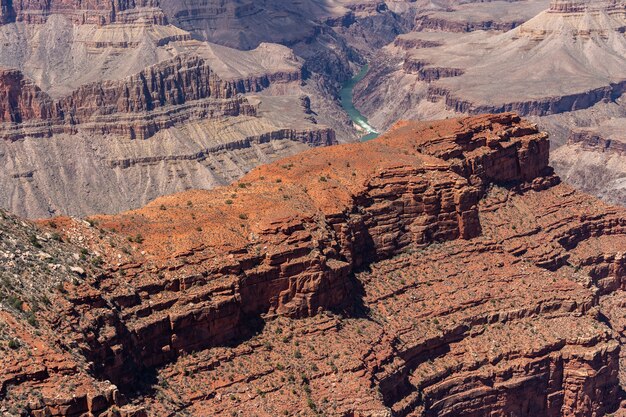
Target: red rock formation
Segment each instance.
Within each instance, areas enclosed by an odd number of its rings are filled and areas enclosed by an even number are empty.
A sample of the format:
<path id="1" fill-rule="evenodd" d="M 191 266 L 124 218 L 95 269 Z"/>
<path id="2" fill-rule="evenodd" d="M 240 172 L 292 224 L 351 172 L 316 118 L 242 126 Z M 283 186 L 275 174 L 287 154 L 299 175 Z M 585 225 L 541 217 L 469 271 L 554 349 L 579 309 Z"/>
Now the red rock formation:
<path id="1" fill-rule="evenodd" d="M 309 151 L 254 170 L 235 185 L 210 191 L 194 191 L 161 198 L 142 209 L 118 215 L 93 217 L 90 225 L 71 219 L 53 220 L 61 239 L 89 248 L 93 264 L 104 268 L 91 270 L 75 285 L 66 284 L 41 319 L 41 332 L 56 332 L 60 346 L 69 346 L 67 360 L 79 363 L 72 375 L 86 387 L 100 379 L 111 380 L 145 412 L 156 415 L 187 413 L 194 415 L 241 413 L 272 416 L 309 410 L 330 415 L 465 416 L 499 415 L 594 416 L 614 411 L 619 402 L 620 341 L 606 324 L 621 326 L 621 308 L 611 296 L 622 289 L 626 214 L 559 184 L 548 165 L 548 136 L 511 113 L 426 123 L 402 123 L 378 140 Z M 37 379 L 22 377 L 4 383 L 10 396 L 51 383 L 62 376 L 50 366 Z M 82 385 L 76 392 L 81 412 L 98 398 L 98 410 L 125 401 L 120 394 L 114 402 L 102 387 L 90 394 Z M 61 410 L 45 394 L 36 410 L 70 415 L 66 400 Z M 132 392 L 143 383 L 151 388 L 141 395 Z M 1 360 L 14 362 L 19 349 Z"/>
<path id="2" fill-rule="evenodd" d="M 160 200 L 142 211 L 140 223 L 135 222 L 136 214 L 98 220 L 104 228 L 113 228 L 130 235 L 141 234 L 148 253 L 161 257 L 155 266 L 163 270 L 164 278 L 144 284 L 141 264 L 123 267 L 124 276 L 136 276 L 136 290 L 116 295 L 117 278 L 114 274 L 109 292 L 112 303 L 128 313 L 113 326 L 119 330 L 108 334 L 109 341 L 91 348 L 94 362 L 102 364 L 108 378 L 122 383 L 124 376 L 112 364 L 127 367 L 130 360 L 136 366 L 156 366 L 172 359 L 179 353 L 218 344 L 237 335 L 243 316 L 271 312 L 292 317 L 309 316 L 324 308 L 345 304 L 349 288 L 348 273 L 374 260 L 388 258 L 411 246 L 460 238 L 470 238 L 480 234 L 477 207 L 480 190 L 473 185 L 494 181 L 530 180 L 547 169 L 547 138 L 530 125 L 512 126 L 520 120 L 510 115 L 460 122 L 452 121 L 441 129 L 455 132 L 440 144 L 419 148 L 420 138 L 412 134 L 413 126 L 399 127 L 392 138 L 380 141 L 380 146 L 352 145 L 309 154 L 306 161 L 299 157 L 252 172 L 241 181 L 244 187 L 205 193 L 190 193 Z M 147 284 L 150 294 L 162 296 L 166 291 L 169 316 L 150 308 L 153 296 L 141 297 L 140 293 Z M 193 213 L 198 231 L 187 225 L 188 219 L 182 214 L 191 207 L 204 206 L 204 201 L 218 201 L 215 206 L 206 207 L 202 213 Z M 203 239 L 221 236 L 233 240 L 226 246 L 217 240 L 220 250 L 208 242 L 198 245 L 199 236 Z M 174 270 L 166 247 L 177 246 Z M 343 162 L 356 152 L 363 156 L 353 164 Z M 405 155 L 407 141 L 415 143 L 417 150 Z M 307 208 L 294 210 L 292 200 L 303 201 Z M 214 300 L 214 282 L 219 282 L 220 299 Z M 205 285 L 202 295 L 185 294 Z M 189 297 L 195 300 L 193 309 L 183 307 Z M 270 200 L 260 205 L 259 198 L 265 192 Z M 117 343 L 116 355 L 106 352 Z M 371 160 L 381 160 L 378 166 L 368 165 Z M 172 316 L 173 306 L 180 306 L 180 311 Z M 171 229 L 183 231 L 181 235 L 171 234 Z M 228 199 L 230 192 L 237 195 L 237 200 Z M 133 352 L 141 352 L 140 358 L 133 358 Z M 283 188 L 289 191 L 285 197 L 280 195 Z M 199 314 L 204 318 L 199 321 L 192 318 Z M 218 224 L 213 224 L 215 218 L 224 219 Z M 204 265 L 209 258 L 214 266 Z M 276 217 L 279 206 L 284 212 Z M 174 216 L 164 223 L 164 216 Z M 184 206 L 180 214 L 177 204 Z M 150 241 L 159 246 L 150 248 Z M 463 160 L 456 159 L 468 152 Z"/>
<path id="3" fill-rule="evenodd" d="M 31 82 L 27 81 L 19 71 L 9 70 L 0 73 L 0 94 L 6 98 L 0 108 L 0 122 L 11 122 L 3 127 L 2 134 L 5 139 L 15 140 L 25 136 L 50 136 L 58 132 L 73 133 L 79 128 L 103 134 L 112 133 L 142 139 L 148 138 L 160 130 L 189 119 L 211 118 L 224 116 L 255 115 L 257 110 L 244 97 L 236 97 L 240 94 L 261 91 L 273 83 L 286 83 L 298 81 L 301 76 L 299 69 L 292 72 L 276 72 L 243 79 L 223 80 L 213 72 L 205 60 L 198 57 L 177 56 L 171 60 L 162 62 L 123 80 L 97 82 L 80 87 L 68 96 L 54 101 Z"/>
<path id="4" fill-rule="evenodd" d="M 4 69 L 0 69 L 0 123 L 19 123 L 33 119 L 47 119 L 52 117 L 52 102 L 35 84 L 27 80 L 23 77 L 22 73 L 16 70 Z"/>
<path id="5" fill-rule="evenodd" d="M 77 25 L 86 23 L 103 25 L 115 22 L 122 23 L 130 23 L 140 18 L 150 20 L 156 24 L 166 24 L 167 20 L 164 14 L 158 7 L 158 0 L 118 0 L 110 2 L 99 0 L 82 1 L 74 0 L 52 0 L 48 1 L 34 0 L 21 1 L 3 0 L 0 9 L 0 23 L 7 23 L 17 21 L 33 24 L 44 23 L 50 15 L 55 14 L 63 15 Z"/>

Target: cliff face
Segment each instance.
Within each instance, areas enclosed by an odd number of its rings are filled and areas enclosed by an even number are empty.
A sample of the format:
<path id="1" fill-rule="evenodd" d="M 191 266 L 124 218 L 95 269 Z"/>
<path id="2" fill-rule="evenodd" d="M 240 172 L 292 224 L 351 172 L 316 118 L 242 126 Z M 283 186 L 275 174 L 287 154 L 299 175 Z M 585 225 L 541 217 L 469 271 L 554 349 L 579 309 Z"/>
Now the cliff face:
<path id="1" fill-rule="evenodd" d="M 300 161 L 298 157 L 252 172 L 229 190 L 173 196 L 156 202 L 142 210 L 140 223 L 131 220 L 135 215 L 96 219 L 101 226 L 133 235 L 141 234 L 146 252 L 154 254 L 155 272 L 162 271 L 163 279 L 144 281 L 143 265 L 123 266 L 124 274 L 137 291 L 149 285 L 151 295 L 146 299 L 126 288 L 117 296 L 115 275 L 100 284 L 110 288 L 111 302 L 122 310 L 118 331 L 96 336 L 102 343 L 90 347 L 90 357 L 108 379 L 129 384 L 127 367 L 159 366 L 181 354 L 222 343 L 238 334 L 244 317 L 269 313 L 292 317 L 312 316 L 319 310 L 346 305 L 350 289 L 349 274 L 377 260 L 388 258 L 408 248 L 433 242 L 475 237 L 480 234 L 477 206 L 482 181 L 534 180 L 538 172 L 547 170 L 547 138 L 531 126 L 511 127 L 514 117 L 509 115 L 494 120 L 480 119 L 473 121 L 443 146 L 424 147 L 417 153 L 401 156 L 402 141 L 392 139 L 373 149 L 360 145 L 342 147 L 333 152 L 319 152 Z M 374 170 L 362 162 L 389 157 L 388 151 L 400 157 L 390 164 L 383 160 Z M 149 306 L 164 296 L 173 308 L 166 314 Z M 353 151 L 369 157 L 350 164 L 348 157 Z M 190 228 L 185 212 L 194 215 L 197 229 Z M 186 305 L 190 290 L 195 293 L 193 307 Z M 175 259 L 165 248 L 176 244 Z M 228 242 L 214 241 L 217 236 L 224 236 Z M 170 229 L 182 232 L 166 237 Z M 484 147 L 489 140 L 495 150 Z M 465 159 L 459 160 L 464 150 L 468 151 Z M 304 205 L 296 209 L 294 200 Z M 198 213 L 192 207 L 205 207 Z M 179 266 L 172 270 L 173 259 Z M 78 306 L 79 311 L 90 306 Z"/>
<path id="2" fill-rule="evenodd" d="M 614 204 L 624 204 L 626 183 L 619 140 L 611 145 L 596 134 L 576 138 L 578 128 L 594 130 L 618 119 L 622 120 L 626 111 L 625 39 L 626 9 L 623 1 L 594 0 L 590 1 L 563 0 L 557 1 L 534 0 L 520 2 L 447 4 L 447 10 L 423 10 L 416 15 L 414 28 L 377 52 L 375 58 L 370 60 L 370 71 L 354 90 L 355 105 L 377 130 L 383 131 L 399 119 L 431 120 L 472 114 L 512 112 L 531 118 L 553 134 L 553 150 L 570 138 L 575 142 L 555 152 L 554 165 L 556 172 L 566 183 Z"/>
<path id="3" fill-rule="evenodd" d="M 158 0 L 121 0 L 109 2 L 100 0 L 83 1 L 75 0 L 53 0 L 49 1 L 31 0 L 25 1 L 3 0 L 0 10 L 0 23 L 21 22 L 32 24 L 44 23 L 50 15 L 57 14 L 63 15 L 76 24 L 92 24 L 129 23 L 140 18 L 150 20 L 157 24 L 165 24 L 167 20 L 164 14 L 158 7 Z"/>
<path id="4" fill-rule="evenodd" d="M 143 19 L 132 24 L 74 25 L 63 17 L 54 14 L 42 24 L 9 24 L 0 27 L 0 63 L 13 69 L 0 70 L 0 205 L 16 214 L 33 218 L 61 214 L 82 216 L 97 213 L 114 213 L 142 206 L 156 197 L 193 188 L 208 189 L 231 182 L 261 163 L 266 163 L 310 147 L 334 144 L 337 140 L 334 129 L 319 122 L 317 102 L 310 104 L 320 96 L 310 88 L 304 89 L 302 62 L 288 47 L 264 43 L 253 51 L 240 51 L 192 39 L 191 33 L 170 25 L 158 25 Z"/>
<path id="5" fill-rule="evenodd" d="M 511 21 L 494 21 L 489 19 L 482 21 L 468 22 L 451 20 L 444 17 L 432 16 L 425 15 L 423 16 L 418 16 L 415 23 L 415 29 L 418 31 L 422 31 L 435 30 L 449 32 L 469 32 L 479 30 L 489 30 L 508 31 L 523 23 L 525 20 Z"/>
<path id="6" fill-rule="evenodd" d="M 29 307 L 39 295 L 22 290 L 19 285 L 3 286 L 10 302 L 4 312 L 11 324 L 2 361 L 7 373 L 0 391 L 6 407 L 17 404 L 36 415 L 96 414 L 118 406 L 123 415 L 179 413 L 183 409 L 193 415 L 226 414 L 234 410 L 271 416 L 303 410 L 338 415 L 440 415 L 471 416 L 515 413 L 521 416 L 592 416 L 614 411 L 620 401 L 621 342 L 607 325 L 621 326 L 619 305 L 612 302 L 625 287 L 621 257 L 626 231 L 626 214 L 561 185 L 548 166 L 548 136 L 511 113 L 429 123 L 400 123 L 387 135 L 367 143 L 312 150 L 254 170 L 233 186 L 162 197 L 142 209 L 115 216 L 97 216 L 86 222 L 62 218 L 43 223 L 44 233 L 13 220 L 7 242 L 29 241 L 19 250 L 28 253 L 35 244 L 55 259 L 64 251 L 77 253 L 53 268 L 75 274 L 74 282 L 61 281 L 39 289 L 50 301 L 39 311 Z M 58 346 L 71 346 L 55 360 L 43 361 L 41 342 L 52 331 Z M 29 265 L 31 257 L 14 258 L 7 271 Z M 37 355 L 21 362 L 19 358 L 38 345 Z M 30 329 L 27 319 L 31 310 L 39 330 Z M 73 386 L 57 383 L 71 375 Z"/>
<path id="7" fill-rule="evenodd" d="M 214 73 L 202 58 L 191 56 L 179 56 L 169 61 L 165 61 L 120 81 L 101 81 L 82 86 L 68 96 L 54 101 L 16 70 L 5 70 L 0 75 L 0 87 L 4 98 L 0 122 L 4 122 L 3 135 L 5 139 L 15 140 L 27 136 L 50 136 L 54 133 L 73 133 L 82 124 L 88 130 L 103 134 L 112 133 L 142 139 L 147 139 L 162 129 L 192 118 L 215 118 L 227 116 L 255 115 L 257 110 L 244 99 L 235 96 L 242 94 L 261 91 L 274 83 L 286 83 L 298 81 L 301 75 L 299 71 L 270 73 L 243 79 L 223 80 Z"/>
<path id="8" fill-rule="evenodd" d="M 596 195 L 605 201 L 613 204 L 626 205 L 626 191 L 624 163 L 626 159 L 626 139 L 623 133 L 626 120 L 618 115 L 595 126 L 573 129 L 566 142 L 554 152 L 552 159 L 553 163 L 560 171 L 563 178 L 579 189 Z"/>
<path id="9" fill-rule="evenodd" d="M 604 135 L 600 132 L 595 132 L 592 130 L 585 130 L 579 129 L 571 134 L 568 140 L 568 145 L 574 145 L 579 144 L 585 149 L 594 151 L 605 152 L 622 156 L 626 155 L 626 143 L 619 139 L 613 139 Z"/>
<path id="10" fill-rule="evenodd" d="M 572 112 L 617 100 L 625 92 L 624 55 L 624 3 L 619 1 L 594 0 L 590 2 L 562 1 L 511 2 L 497 7 L 484 3 L 452 5 L 448 11 L 425 12 L 417 17 L 413 31 L 397 38 L 396 42 L 380 50 L 369 75 L 355 92 L 356 103 L 374 126 L 384 129 L 399 118 L 431 119 L 448 115 L 494 113 L 511 111 L 522 115 L 539 117 Z M 537 79 L 529 78 L 527 73 L 540 74 Z M 560 67 L 554 62 L 568 62 L 567 67 Z M 603 67 L 595 64 L 600 61 L 604 62 Z M 579 48 L 583 43 L 589 48 Z"/>
<path id="11" fill-rule="evenodd" d="M 576 93 L 524 101 L 493 105 L 482 105 L 458 98 L 447 89 L 435 85 L 428 88 L 428 100 L 435 102 L 443 100 L 447 108 L 459 113 L 478 114 L 485 112 L 515 112 L 528 116 L 544 116 L 575 111 L 590 108 L 599 103 L 611 101 L 616 99 L 626 92 L 626 81 L 622 81 L 606 86 Z M 451 77 L 463 75 L 463 70 L 449 68 L 446 73 Z"/>
<path id="12" fill-rule="evenodd" d="M 47 95 L 40 90 L 37 86 L 25 79 L 22 73 L 18 70 L 0 69 L 0 122 L 21 123 L 33 119 L 47 119 L 52 117 L 52 104 Z"/>

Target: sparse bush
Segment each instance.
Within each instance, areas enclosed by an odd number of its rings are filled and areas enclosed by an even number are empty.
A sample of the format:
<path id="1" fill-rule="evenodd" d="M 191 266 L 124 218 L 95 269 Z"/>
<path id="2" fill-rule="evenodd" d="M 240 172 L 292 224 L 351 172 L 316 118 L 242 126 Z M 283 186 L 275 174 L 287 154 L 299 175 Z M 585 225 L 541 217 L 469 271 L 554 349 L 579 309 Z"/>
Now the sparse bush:
<path id="1" fill-rule="evenodd" d="M 27 321 L 29 325 L 36 328 L 39 326 L 38 322 L 35 316 L 31 311 L 28 315 Z"/>
<path id="2" fill-rule="evenodd" d="M 22 302 L 18 297 L 14 296 L 9 296 L 7 300 L 8 304 L 14 308 L 14 309 L 19 310 L 21 311 L 22 303 Z"/>
<path id="3" fill-rule="evenodd" d="M 41 248 L 42 246 L 35 235 L 31 235 L 29 238 L 29 242 L 36 248 Z"/>
<path id="4" fill-rule="evenodd" d="M 9 339 L 8 347 L 11 349 L 16 350 L 16 349 L 20 348 L 21 344 L 20 343 L 17 339 L 13 338 L 10 341 Z"/>

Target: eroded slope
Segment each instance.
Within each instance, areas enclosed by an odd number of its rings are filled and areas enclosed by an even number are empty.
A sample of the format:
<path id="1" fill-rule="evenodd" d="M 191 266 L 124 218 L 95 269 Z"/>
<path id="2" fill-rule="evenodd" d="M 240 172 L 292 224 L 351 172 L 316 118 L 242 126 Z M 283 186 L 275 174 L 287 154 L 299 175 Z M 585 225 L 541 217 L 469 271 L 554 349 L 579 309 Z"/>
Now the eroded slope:
<path id="1" fill-rule="evenodd" d="M 64 415 L 115 413 L 126 415 L 297 415 L 448 415 L 593 416 L 615 411 L 621 401 L 623 316 L 621 302 L 626 213 L 561 185 L 548 166 L 548 136 L 512 114 L 426 123 L 403 123 L 373 142 L 312 150 L 253 171 L 235 185 L 210 191 L 193 191 L 162 198 L 142 209 L 115 216 L 98 216 L 88 223 L 62 217 L 42 224 L 44 232 L 5 216 L 1 243 L 12 245 L 7 254 L 35 253 L 34 244 L 56 259 L 47 266 L 60 275 L 33 292 L 27 289 L 34 278 L 13 271 L 32 270 L 36 276 L 47 277 L 32 255 L 17 257 L 1 273 L 9 278 L 10 288 L 3 284 L 3 362 L 2 405 L 9 414 Z M 29 306 L 44 295 L 49 300 L 40 311 Z"/>

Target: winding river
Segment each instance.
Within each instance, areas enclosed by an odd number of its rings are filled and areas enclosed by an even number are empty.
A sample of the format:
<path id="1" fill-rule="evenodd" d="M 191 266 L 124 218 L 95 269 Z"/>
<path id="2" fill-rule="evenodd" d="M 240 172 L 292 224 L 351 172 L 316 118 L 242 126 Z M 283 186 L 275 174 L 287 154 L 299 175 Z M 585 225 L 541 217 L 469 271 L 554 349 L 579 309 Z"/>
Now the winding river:
<path id="1" fill-rule="evenodd" d="M 362 141 L 367 141 L 375 138 L 379 136 L 379 132 L 369 124 L 367 118 L 360 113 L 355 107 L 353 101 L 353 90 L 357 83 L 361 81 L 366 75 L 369 69 L 368 64 L 361 68 L 358 74 L 346 83 L 341 90 L 340 95 L 341 104 L 343 108 L 351 118 L 355 127 L 358 131 L 363 133 L 363 136 L 359 139 Z"/>

